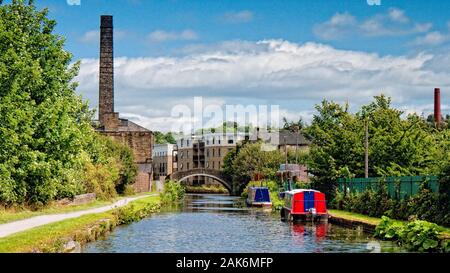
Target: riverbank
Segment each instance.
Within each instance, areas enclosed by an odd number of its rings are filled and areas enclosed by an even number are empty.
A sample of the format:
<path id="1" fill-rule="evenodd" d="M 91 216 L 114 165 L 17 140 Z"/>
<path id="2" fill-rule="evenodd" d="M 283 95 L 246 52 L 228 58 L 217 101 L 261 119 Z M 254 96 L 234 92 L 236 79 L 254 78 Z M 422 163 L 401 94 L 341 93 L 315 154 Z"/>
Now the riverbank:
<path id="1" fill-rule="evenodd" d="M 330 214 L 329 222 L 339 224 L 344 226 L 349 227 L 361 226 L 365 231 L 374 234 L 375 228 L 379 225 L 382 220 L 381 218 L 366 216 L 366 215 L 350 212 L 339 210 L 329 210 L 329 216 Z M 442 238 L 450 238 L 450 228 L 439 226 L 442 230 Z M 396 222 L 405 223 L 405 221 L 396 220 Z"/>
<path id="2" fill-rule="evenodd" d="M 225 187 L 221 186 L 217 186 L 211 185 L 212 186 L 205 185 L 201 185 L 203 186 L 186 186 L 186 193 L 201 194 L 227 194 L 229 193 L 227 189 Z"/>
<path id="3" fill-rule="evenodd" d="M 0 253 L 37 252 L 80 252 L 82 246 L 89 242 L 96 241 L 99 237 L 106 236 L 117 226 L 123 224 L 127 224 L 141 219 L 160 210 L 161 204 L 159 196 L 149 196 L 133 201 L 121 208 L 111 210 L 104 212 L 84 215 L 77 218 L 69 219 L 42 226 L 18 233 L 0 239 Z"/>

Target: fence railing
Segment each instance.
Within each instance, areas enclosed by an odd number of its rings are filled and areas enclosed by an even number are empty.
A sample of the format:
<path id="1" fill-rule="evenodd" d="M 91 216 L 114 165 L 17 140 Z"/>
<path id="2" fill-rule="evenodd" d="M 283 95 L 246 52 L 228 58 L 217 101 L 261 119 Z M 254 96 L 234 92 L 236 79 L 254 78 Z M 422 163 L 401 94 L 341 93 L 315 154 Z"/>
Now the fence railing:
<path id="1" fill-rule="evenodd" d="M 391 198 L 397 197 L 402 199 L 407 197 L 416 195 L 419 191 L 421 184 L 426 180 L 430 189 L 434 192 L 439 192 L 439 179 L 435 176 L 409 176 L 405 177 L 389 177 L 363 178 L 358 178 L 348 179 L 342 178 L 338 179 L 338 190 L 345 193 L 360 193 L 370 189 L 377 190 L 384 180 L 386 183 L 388 193 Z"/>

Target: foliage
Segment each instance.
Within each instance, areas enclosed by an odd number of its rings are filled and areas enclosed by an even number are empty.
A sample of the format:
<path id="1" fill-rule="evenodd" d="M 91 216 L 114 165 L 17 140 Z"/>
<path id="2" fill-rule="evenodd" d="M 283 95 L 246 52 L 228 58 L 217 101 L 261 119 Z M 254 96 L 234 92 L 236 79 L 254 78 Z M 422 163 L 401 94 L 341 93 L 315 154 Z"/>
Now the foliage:
<path id="1" fill-rule="evenodd" d="M 292 121 L 289 121 L 286 117 L 283 117 L 283 124 L 284 122 L 283 128 L 284 130 L 288 130 L 292 132 L 297 132 L 305 127 L 305 123 L 301 117 L 296 122 Z"/>
<path id="2" fill-rule="evenodd" d="M 414 196 L 403 199 L 395 198 L 389 198 L 386 187 L 383 183 L 376 189 L 370 189 L 360 193 L 348 193 L 345 195 L 341 192 L 337 192 L 331 206 L 338 209 L 364 214 L 375 217 L 388 216 L 395 219 L 404 220 L 417 219 L 424 220 L 446 226 L 450 226 L 450 212 L 448 202 L 448 193 L 433 193 L 429 188 L 428 181 L 423 181 L 418 194 Z"/>
<path id="3" fill-rule="evenodd" d="M 246 144 L 242 146 L 239 146 L 226 155 L 224 165 L 224 174 L 231 176 L 233 183 L 237 184 L 242 191 L 250 180 L 251 181 L 255 174 L 263 174 L 265 178 L 270 179 L 275 178 L 277 170 L 278 170 L 280 165 L 284 160 L 282 153 L 278 150 L 270 151 L 263 151 L 261 143 L 254 143 L 250 144 Z"/>
<path id="4" fill-rule="evenodd" d="M 169 132 L 165 134 L 161 132 L 157 131 L 155 131 L 153 132 L 155 139 L 155 144 L 176 144 L 176 141 L 174 135 L 173 137 L 173 133 Z"/>
<path id="5" fill-rule="evenodd" d="M 88 106 L 74 91 L 78 84 L 71 82 L 78 72 L 79 62 L 71 65 L 72 55 L 64 49 L 64 39 L 53 33 L 56 22 L 47 18 L 48 10 L 37 11 L 31 0 L 28 4 L 23 0 L 15 0 L 10 4 L 0 5 L 0 117 L 0 182 L 0 203 L 7 206 L 18 204 L 26 204 L 34 206 L 42 206 L 55 199 L 68 198 L 92 190 L 107 198 L 114 195 L 114 188 L 121 189 L 121 185 L 128 184 L 134 176 L 131 154 L 118 144 L 109 143 L 98 137 L 91 125 L 93 113 L 89 111 Z"/>
<path id="6" fill-rule="evenodd" d="M 448 240 L 442 239 L 441 230 L 438 225 L 425 221 L 417 220 L 407 223 L 405 223 L 394 221 L 387 217 L 382 217 L 380 224 L 376 227 L 375 236 L 382 239 L 397 241 L 402 246 L 412 251 L 427 252 L 444 252 L 449 253 L 450 251 Z"/>
<path id="7" fill-rule="evenodd" d="M 313 143 L 310 149 L 309 162 L 309 172 L 314 175 L 313 181 L 315 188 L 324 192 L 331 197 L 335 194 L 336 186 L 336 179 L 342 177 L 347 178 L 364 177 L 364 153 L 365 125 L 367 121 L 369 136 L 369 177 L 392 176 L 438 175 L 443 164 L 450 165 L 449 159 L 449 130 L 438 131 L 430 127 L 424 119 L 416 115 L 409 115 L 406 119 L 402 118 L 402 112 L 391 107 L 391 99 L 382 95 L 375 97 L 375 101 L 363 107 L 355 114 L 348 113 L 348 105 L 342 105 L 324 100 L 321 104 L 316 106 L 318 114 L 314 116 L 311 126 L 304 130 Z"/>
<path id="8" fill-rule="evenodd" d="M 226 194 L 230 192 L 223 186 L 221 185 L 201 185 L 199 186 L 186 186 L 186 192 L 189 193 L 203 193 L 222 194 Z"/>
<path id="9" fill-rule="evenodd" d="M 182 184 L 175 181 L 166 181 L 163 192 L 160 194 L 161 200 L 163 204 L 168 204 L 177 202 L 182 200 L 184 197 L 186 190 L 184 186 Z"/>

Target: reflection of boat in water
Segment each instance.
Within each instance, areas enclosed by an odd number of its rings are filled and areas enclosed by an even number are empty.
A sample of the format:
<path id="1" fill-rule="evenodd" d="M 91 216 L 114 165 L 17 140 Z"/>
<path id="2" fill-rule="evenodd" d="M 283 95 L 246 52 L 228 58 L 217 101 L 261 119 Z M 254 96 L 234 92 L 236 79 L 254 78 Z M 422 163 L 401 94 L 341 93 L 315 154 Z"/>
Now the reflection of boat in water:
<path id="1" fill-rule="evenodd" d="M 284 192 L 284 203 L 283 207 L 281 211 L 281 216 L 282 220 L 293 221 L 302 220 L 323 221 L 328 219 L 328 215 L 327 211 L 326 204 L 325 194 L 315 190 L 297 189 Z"/>
<path id="2" fill-rule="evenodd" d="M 326 238 L 328 230 L 328 223 L 292 223 L 291 226 L 291 230 L 293 238 L 293 239 L 297 245 L 302 245 L 306 244 L 305 239 L 306 237 L 315 238 L 315 241 L 318 242 L 323 240 Z"/>
<path id="3" fill-rule="evenodd" d="M 249 206 L 260 207 L 268 207 L 272 206 L 272 202 L 271 202 L 269 189 L 266 187 L 250 187 L 248 190 L 248 196 L 246 200 L 246 204 Z"/>

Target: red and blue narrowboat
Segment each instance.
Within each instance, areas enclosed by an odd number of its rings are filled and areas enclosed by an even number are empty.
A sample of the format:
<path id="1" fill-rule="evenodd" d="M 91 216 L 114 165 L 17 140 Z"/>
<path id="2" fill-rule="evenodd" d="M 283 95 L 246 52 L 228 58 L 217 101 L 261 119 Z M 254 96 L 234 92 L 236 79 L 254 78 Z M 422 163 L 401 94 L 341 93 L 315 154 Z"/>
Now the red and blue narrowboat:
<path id="1" fill-rule="evenodd" d="M 246 200 L 247 205 L 250 206 L 263 207 L 272 206 L 272 202 L 271 202 L 269 189 L 266 187 L 250 187 L 248 190 L 248 196 Z"/>
<path id="2" fill-rule="evenodd" d="M 284 195 L 284 205 L 281 211 L 281 216 L 283 220 L 291 221 L 304 220 L 310 219 L 316 221 L 328 220 L 328 213 L 327 211 L 325 194 L 315 190 L 303 189 L 295 189 L 297 190 L 286 191 Z"/>

